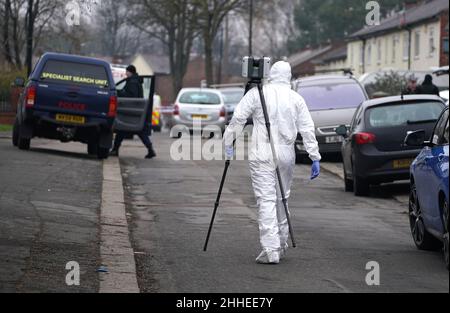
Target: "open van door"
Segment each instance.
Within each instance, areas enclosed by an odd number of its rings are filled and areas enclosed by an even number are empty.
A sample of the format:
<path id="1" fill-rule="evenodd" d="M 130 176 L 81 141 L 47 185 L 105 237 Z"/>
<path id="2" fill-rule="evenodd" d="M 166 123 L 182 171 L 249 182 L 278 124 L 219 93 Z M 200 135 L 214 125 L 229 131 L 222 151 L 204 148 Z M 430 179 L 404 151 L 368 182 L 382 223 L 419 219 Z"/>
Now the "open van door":
<path id="1" fill-rule="evenodd" d="M 151 126 L 155 86 L 155 77 L 148 75 L 140 75 L 139 77 L 142 83 L 143 91 L 143 98 L 134 98 L 118 97 L 118 102 L 117 113 L 115 121 L 115 131 L 122 131 L 130 133 L 139 133 L 144 129 L 145 123 L 150 123 L 149 128 Z M 116 89 L 120 90 L 124 88 L 126 83 L 126 79 L 119 81 L 116 85 Z"/>

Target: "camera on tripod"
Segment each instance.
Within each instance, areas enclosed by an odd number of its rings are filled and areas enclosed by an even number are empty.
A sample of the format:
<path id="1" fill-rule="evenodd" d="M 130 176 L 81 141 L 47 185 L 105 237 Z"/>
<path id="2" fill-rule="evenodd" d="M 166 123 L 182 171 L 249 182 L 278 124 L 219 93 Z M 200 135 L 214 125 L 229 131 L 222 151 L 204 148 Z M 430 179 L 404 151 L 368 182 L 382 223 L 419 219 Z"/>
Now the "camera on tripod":
<path id="1" fill-rule="evenodd" d="M 261 80 L 269 77 L 270 70 L 271 66 L 271 60 L 269 57 L 265 57 L 259 58 L 247 56 L 243 58 L 242 71 L 242 76 L 249 79 L 254 80 Z"/>

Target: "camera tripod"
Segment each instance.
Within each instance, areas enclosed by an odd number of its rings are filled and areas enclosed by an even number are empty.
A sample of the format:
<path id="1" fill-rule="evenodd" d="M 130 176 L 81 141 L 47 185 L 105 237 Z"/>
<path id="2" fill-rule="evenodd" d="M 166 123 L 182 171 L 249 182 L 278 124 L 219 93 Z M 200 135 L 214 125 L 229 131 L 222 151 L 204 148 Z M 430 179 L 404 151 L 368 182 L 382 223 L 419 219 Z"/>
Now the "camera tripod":
<path id="1" fill-rule="evenodd" d="M 284 208 L 286 217 L 288 224 L 289 232 L 293 247 L 296 248 L 296 243 L 293 234 L 289 211 L 287 205 L 287 200 L 285 196 L 285 192 L 278 164 L 278 160 L 276 154 L 275 147 L 272 139 L 271 130 L 271 126 L 263 91 L 262 80 L 260 79 L 252 79 L 247 83 L 245 93 L 247 93 L 252 87 L 254 84 L 257 87 L 259 94 L 267 131 L 272 153 L 273 160 L 276 168 L 276 173 L 278 181 L 278 186 L 282 197 L 282 201 Z M 222 192 L 225 180 L 230 164 L 230 160 L 226 160 L 224 169 L 221 181 L 212 216 L 203 250 L 206 252 L 208 244 L 214 221 L 219 205 Z"/>

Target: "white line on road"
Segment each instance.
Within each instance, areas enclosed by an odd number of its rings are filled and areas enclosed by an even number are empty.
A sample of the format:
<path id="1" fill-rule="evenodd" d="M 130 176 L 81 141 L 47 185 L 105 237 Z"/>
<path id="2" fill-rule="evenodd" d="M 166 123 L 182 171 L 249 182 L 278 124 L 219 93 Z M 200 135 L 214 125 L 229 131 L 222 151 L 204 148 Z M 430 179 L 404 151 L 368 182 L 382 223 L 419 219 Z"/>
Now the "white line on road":
<path id="1" fill-rule="evenodd" d="M 103 162 L 103 183 L 102 194 L 101 217 L 101 243 L 100 250 L 102 265 L 107 267 L 108 273 L 99 273 L 100 277 L 100 293 L 139 293 L 139 289 L 137 281 L 134 254 L 130 241 L 127 219 L 126 218 L 123 187 L 119 161 L 118 158 L 109 158 Z"/>

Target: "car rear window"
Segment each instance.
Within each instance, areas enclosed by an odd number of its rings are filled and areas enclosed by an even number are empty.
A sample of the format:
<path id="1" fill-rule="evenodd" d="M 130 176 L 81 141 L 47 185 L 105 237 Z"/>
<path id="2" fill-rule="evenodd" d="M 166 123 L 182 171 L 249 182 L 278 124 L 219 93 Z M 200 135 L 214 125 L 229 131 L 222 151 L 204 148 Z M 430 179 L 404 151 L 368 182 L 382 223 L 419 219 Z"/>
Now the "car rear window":
<path id="1" fill-rule="evenodd" d="M 241 91 L 222 91 L 222 92 L 224 99 L 225 104 L 238 104 L 244 95 L 244 90 Z"/>
<path id="2" fill-rule="evenodd" d="M 221 100 L 218 94 L 210 92 L 198 91 L 188 91 L 183 93 L 180 97 L 179 101 L 180 103 L 191 104 L 198 104 L 213 105 L 220 104 Z"/>
<path id="3" fill-rule="evenodd" d="M 304 99 L 310 111 L 335 109 L 354 108 L 359 106 L 362 102 L 366 100 L 366 97 L 361 87 L 355 83 L 347 83 L 345 84 L 327 84 L 311 86 L 299 86 L 298 92 Z"/>
<path id="4" fill-rule="evenodd" d="M 391 127 L 402 126 L 410 124 L 433 123 L 437 121 L 442 111 L 442 105 L 438 102 L 414 102 L 416 103 L 411 103 L 387 105 L 371 108 L 366 112 L 370 126 L 375 128 L 384 127 Z"/>
<path id="5" fill-rule="evenodd" d="M 100 65 L 88 64 L 56 60 L 48 60 L 44 66 L 39 79 L 42 81 L 47 81 L 80 85 L 85 85 L 101 87 L 108 87 L 109 83 L 107 73 L 104 67 Z"/>

